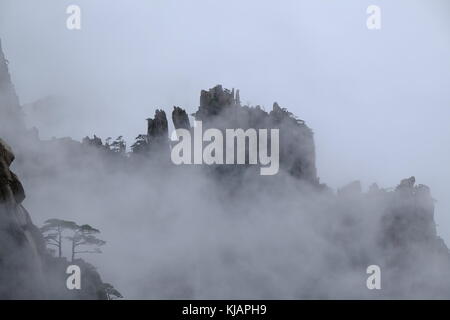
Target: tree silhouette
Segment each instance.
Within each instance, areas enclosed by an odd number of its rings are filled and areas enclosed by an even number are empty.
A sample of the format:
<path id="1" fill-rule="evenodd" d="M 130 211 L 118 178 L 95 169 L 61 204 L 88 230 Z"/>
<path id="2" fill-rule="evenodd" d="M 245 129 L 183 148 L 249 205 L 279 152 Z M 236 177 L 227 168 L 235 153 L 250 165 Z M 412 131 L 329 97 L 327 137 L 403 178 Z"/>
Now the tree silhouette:
<path id="1" fill-rule="evenodd" d="M 87 224 L 79 225 L 75 222 L 58 219 L 48 219 L 40 229 L 47 244 L 58 248 L 58 257 L 61 258 L 62 256 L 63 238 L 71 241 L 71 261 L 73 263 L 77 254 L 86 253 L 101 253 L 100 247 L 107 243 L 96 236 L 101 232 L 98 229 L 94 228 Z M 101 288 L 106 295 L 108 300 L 112 300 L 116 298 L 123 298 L 122 294 L 109 283 L 103 283 Z M 79 250 L 80 247 L 85 247 L 87 246 L 95 247 L 91 250 Z M 94 270 L 94 267 L 85 262 L 83 263 Z M 70 236 L 66 236 L 67 232 L 70 232 Z"/>
<path id="2" fill-rule="evenodd" d="M 62 246 L 63 232 L 66 230 L 75 230 L 79 227 L 75 222 L 58 219 L 50 219 L 46 220 L 44 226 L 40 228 L 40 232 L 41 231 L 48 245 L 56 246 L 58 250 L 58 257 L 61 258 L 62 256 Z"/>
<path id="3" fill-rule="evenodd" d="M 108 283 L 104 283 L 103 286 L 104 291 L 106 292 L 107 298 L 109 300 L 114 300 L 114 296 L 116 298 L 123 298 L 122 294 L 117 290 L 110 284 Z"/>
<path id="4" fill-rule="evenodd" d="M 65 238 L 70 240 L 72 244 L 72 251 L 71 260 L 74 261 L 76 254 L 87 253 L 100 253 L 102 252 L 99 247 L 104 245 L 106 242 L 96 237 L 96 234 L 99 234 L 101 232 L 99 230 L 94 228 L 89 225 L 85 224 L 77 227 L 74 231 L 73 235 Z M 94 250 L 88 250 L 76 251 L 81 246 L 95 246 Z"/>
<path id="5" fill-rule="evenodd" d="M 143 134 L 139 134 L 135 139 L 136 140 L 134 144 L 131 146 L 132 152 L 137 154 L 139 153 L 143 153 L 147 150 L 148 144 L 148 136 Z"/>
<path id="6" fill-rule="evenodd" d="M 126 143 L 123 138 L 123 136 L 119 136 L 116 140 L 112 142 L 109 146 L 110 150 L 116 153 L 121 154 L 125 153 L 126 149 Z M 108 143 L 109 144 L 109 140 Z"/>
<path id="7" fill-rule="evenodd" d="M 40 229 L 48 245 L 57 247 L 58 251 L 58 257 L 62 257 L 63 238 L 67 239 L 71 241 L 71 261 L 75 259 L 76 254 L 87 253 L 101 253 L 100 246 L 103 246 L 106 242 L 95 236 L 101 232 L 87 224 L 81 226 L 72 221 L 68 221 L 59 219 L 50 219 L 44 222 L 46 223 Z M 84 250 L 78 251 L 77 249 L 83 246 L 95 246 L 94 250 Z M 64 236 L 68 231 L 72 233 L 70 236 Z"/>

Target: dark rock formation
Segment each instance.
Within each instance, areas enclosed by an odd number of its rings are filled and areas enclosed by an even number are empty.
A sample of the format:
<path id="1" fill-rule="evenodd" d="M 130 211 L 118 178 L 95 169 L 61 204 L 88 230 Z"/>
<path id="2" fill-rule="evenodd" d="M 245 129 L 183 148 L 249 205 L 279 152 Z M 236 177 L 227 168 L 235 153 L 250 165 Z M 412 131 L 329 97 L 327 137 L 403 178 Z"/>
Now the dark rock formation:
<path id="1" fill-rule="evenodd" d="M 21 204 L 25 197 L 24 189 L 18 178 L 9 168 L 15 157 L 11 148 L 0 138 L 0 267 L 0 299 L 42 299 L 46 298 L 57 299 L 106 299 L 106 294 L 103 289 L 103 283 L 99 275 L 93 267 L 81 260 L 70 263 L 66 260 L 52 257 L 47 250 L 45 241 L 40 231 L 33 223 L 28 212 Z M 82 290 L 69 291 L 66 287 L 66 269 L 69 264 L 76 264 L 82 269 Z"/>
<path id="2" fill-rule="evenodd" d="M 303 120 L 298 119 L 291 113 L 274 102 L 272 110 L 268 113 L 260 107 L 241 106 L 239 91 L 224 89 L 219 85 L 207 91 L 201 90 L 199 109 L 193 115 L 197 121 L 203 121 L 203 130 L 214 128 L 221 130 L 225 134 L 225 129 L 278 129 L 280 133 L 280 169 L 295 177 L 307 182 L 315 186 L 320 186 L 315 163 L 315 147 L 313 133 Z M 169 162 L 169 155 L 168 124 L 165 111 L 156 110 L 154 118 L 149 118 L 147 134 L 138 136 L 135 143 L 131 147 L 134 154 L 145 155 Z M 188 116 L 185 110 L 179 107 L 174 107 L 172 114 L 172 120 L 175 128 L 192 130 Z M 217 172 L 226 174 L 237 175 L 246 166 L 215 165 L 211 167 Z M 248 149 L 246 149 L 246 158 L 248 164 Z M 96 143 L 92 139 L 91 144 Z"/>
<path id="3" fill-rule="evenodd" d="M 148 127 L 147 134 L 149 138 L 150 142 L 151 141 L 165 140 L 167 143 L 168 135 L 168 123 L 165 111 L 156 109 L 154 119 L 150 118 L 147 119 L 148 123 Z"/>
<path id="4" fill-rule="evenodd" d="M 217 86 L 207 91 L 203 90 L 201 91 L 200 100 L 200 105 L 198 111 L 194 115 L 197 120 L 208 120 L 212 117 L 217 116 L 222 113 L 226 110 L 232 110 L 237 105 L 234 94 L 234 90 L 230 91 L 226 89 L 224 90 L 221 85 L 217 85 Z"/>
<path id="5" fill-rule="evenodd" d="M 185 110 L 179 107 L 174 106 L 174 109 L 172 113 L 172 119 L 175 129 L 185 129 L 190 130 L 191 126 L 190 123 L 189 118 Z"/>
<path id="6" fill-rule="evenodd" d="M 42 258 L 45 253 L 45 245 L 42 237 L 39 231 L 32 223 L 28 213 L 21 204 L 25 196 L 22 185 L 15 175 L 10 171 L 9 167 L 15 158 L 9 146 L 4 141 L 0 139 L 0 253 L 0 298 L 40 298 L 41 290 L 44 284 L 43 267 L 43 262 Z"/>
<path id="7" fill-rule="evenodd" d="M 148 140 L 150 144 L 167 144 L 168 140 L 168 123 L 165 111 L 157 109 L 155 112 L 154 118 L 148 118 L 147 120 L 148 124 L 147 129 L 147 134 Z"/>
<path id="8" fill-rule="evenodd" d="M 254 107 L 246 106 L 241 106 L 240 102 L 239 91 L 236 92 L 224 89 L 219 85 L 209 90 L 201 92 L 200 101 L 200 105 L 197 112 L 193 114 L 196 120 L 203 121 L 203 128 L 217 128 L 222 130 L 240 128 L 246 130 L 250 128 L 259 129 L 279 129 L 280 135 L 280 167 L 290 174 L 305 181 L 307 181 L 315 185 L 319 184 L 315 163 L 315 145 L 312 131 L 305 123 L 305 122 L 294 117 L 293 114 L 282 108 L 275 102 L 272 110 L 269 114 L 258 106 Z"/>
<path id="9" fill-rule="evenodd" d="M 103 143 L 101 139 L 95 135 L 94 136 L 93 138 L 86 137 L 82 140 L 82 144 L 89 146 L 91 146 L 99 148 L 103 147 Z"/>
<path id="10" fill-rule="evenodd" d="M 450 296 L 450 252 L 442 239 L 438 235 L 434 215 L 434 200 L 431 196 L 429 188 L 423 185 L 415 185 L 415 177 L 402 180 L 395 191 L 383 194 L 386 201 L 386 206 L 381 218 L 381 227 L 378 239 L 384 261 L 385 279 L 385 288 L 393 296 L 441 298 Z M 412 292 L 404 292 L 405 283 L 411 288 Z"/>
<path id="11" fill-rule="evenodd" d="M 384 229 L 383 239 L 383 243 L 389 246 L 403 246 L 412 245 L 418 242 L 424 243 L 434 241 L 438 238 L 436 226 L 434 218 L 434 200 L 431 196 L 429 188 L 424 185 L 415 185 L 415 177 L 402 180 L 396 189 L 387 211 L 383 218 Z"/>
<path id="12" fill-rule="evenodd" d="M 306 221 L 312 221 L 313 231 L 335 248 L 334 252 L 323 252 L 325 264 L 318 267 L 335 271 L 334 280 L 356 271 L 364 278 L 366 267 L 371 264 L 379 264 L 383 271 L 383 289 L 377 294 L 385 298 L 422 297 L 450 297 L 450 256 L 448 248 L 437 233 L 434 215 L 434 201 L 427 186 L 417 184 L 414 177 L 402 180 L 394 191 L 388 191 L 373 185 L 367 193 L 363 192 L 360 183 L 356 181 L 338 190 L 337 195 L 329 191 L 315 188 L 319 185 L 315 163 L 315 148 L 313 132 L 305 123 L 275 102 L 269 113 L 259 106 L 241 106 L 239 91 L 229 90 L 217 86 L 201 93 L 199 109 L 192 115 L 203 122 L 204 128 L 231 129 L 280 129 L 280 164 L 283 171 L 296 179 L 285 187 L 283 177 L 268 177 L 275 187 L 271 183 L 254 185 L 255 179 L 251 174 L 242 174 L 249 167 L 217 166 L 220 195 L 231 209 L 242 210 L 236 204 L 244 202 L 250 208 L 263 210 L 252 193 L 266 192 L 268 197 L 275 202 L 287 199 L 292 202 L 292 211 L 300 208 L 305 215 L 312 214 Z M 65 271 L 70 262 L 63 258 L 55 258 L 49 254 L 41 233 L 32 222 L 29 214 L 22 205 L 25 195 L 22 184 L 10 168 L 15 156 L 5 142 L 0 139 L 0 298 L 36 298 L 107 299 L 106 285 L 92 266 L 82 260 L 73 261 L 83 270 L 82 291 L 68 291 L 65 286 L 66 276 Z M 147 133 L 138 136 L 132 147 L 134 158 L 115 151 L 98 137 L 84 139 L 81 143 L 68 138 L 43 141 L 36 139 L 21 152 L 28 164 L 20 166 L 20 177 L 25 172 L 38 182 L 43 175 L 53 182 L 52 178 L 65 170 L 78 172 L 88 168 L 89 179 L 97 179 L 97 171 L 121 172 L 132 175 L 140 175 L 142 167 L 154 165 L 147 159 L 153 157 L 169 163 L 168 121 L 164 111 L 156 110 L 154 118 L 148 119 Z M 13 139 L 26 136 L 19 104 L 8 70 L 7 62 L 0 48 L 0 132 Z M 171 117 L 176 128 L 192 130 L 186 110 L 175 106 Z M 244 194 L 233 183 L 242 176 L 250 183 Z M 298 243 L 299 250 L 292 255 L 301 255 L 307 263 L 309 250 L 300 250 L 309 244 Z M 158 183 L 148 174 L 149 187 L 159 187 Z M 187 200 L 179 196 L 175 187 L 174 201 Z M 155 166 L 159 170 L 173 170 L 171 166 Z M 274 212 L 278 219 L 283 219 L 284 213 Z M 117 151 L 124 150 L 119 138 Z M 317 279 L 311 279 L 311 289 L 315 287 Z M 294 203 L 301 192 L 301 201 Z M 362 282 L 362 291 L 368 294 Z M 417 294 L 410 291 L 417 288 Z M 150 210 L 158 210 L 156 205 Z M 329 289 L 334 284 L 330 280 Z"/>

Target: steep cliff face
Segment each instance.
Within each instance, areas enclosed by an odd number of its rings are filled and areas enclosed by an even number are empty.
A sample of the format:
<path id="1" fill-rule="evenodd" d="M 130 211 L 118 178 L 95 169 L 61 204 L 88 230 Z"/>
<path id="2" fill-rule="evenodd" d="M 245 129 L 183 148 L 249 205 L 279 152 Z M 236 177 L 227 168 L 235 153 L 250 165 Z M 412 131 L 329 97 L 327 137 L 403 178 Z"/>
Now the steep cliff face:
<path id="1" fill-rule="evenodd" d="M 175 129 L 185 129 L 189 130 L 191 127 L 188 115 L 187 115 L 186 111 L 179 107 L 175 106 L 174 107 L 172 114 L 172 119 Z"/>
<path id="2" fill-rule="evenodd" d="M 33 223 L 27 210 L 22 206 L 22 202 L 25 198 L 25 193 L 21 183 L 15 174 L 9 168 L 15 157 L 11 148 L 0 138 L 0 267 L 0 299 L 106 299 L 107 297 L 102 280 L 94 267 L 80 259 L 70 262 L 63 258 L 55 258 L 47 251 L 45 241 L 40 231 Z M 80 267 L 82 274 L 82 289 L 71 291 L 66 288 L 66 269 L 71 264 L 75 264 Z"/>
<path id="3" fill-rule="evenodd" d="M 280 167 L 291 175 L 318 186 L 318 180 L 315 162 L 315 145 L 312 130 L 306 125 L 304 121 L 296 118 L 292 113 L 281 107 L 275 102 L 271 111 L 269 112 L 264 111 L 260 106 L 250 107 L 252 106 L 241 105 L 239 91 L 223 89 L 221 85 L 218 85 L 213 88 L 201 91 L 199 108 L 193 115 L 197 121 L 203 121 L 203 128 L 215 128 L 223 130 L 228 129 L 236 129 L 240 128 L 246 130 L 250 128 L 257 129 L 279 129 L 280 135 Z M 180 114 L 180 110 L 175 109 L 176 114 Z"/>
<path id="4" fill-rule="evenodd" d="M 20 106 L 18 97 L 11 79 L 8 66 L 9 63 L 4 54 L 0 39 L 0 115 L 0 136 L 6 139 L 10 139 L 15 132 L 25 132 L 25 124 L 22 111 Z"/>
<path id="5" fill-rule="evenodd" d="M 37 298 L 41 296 L 44 283 L 43 268 L 43 256 L 45 252 L 45 246 L 44 241 L 39 231 L 33 224 L 28 213 L 22 205 L 25 193 L 21 183 L 15 174 L 9 168 L 15 157 L 10 147 L 0 138 L 0 262 L 0 298 Z M 8 68 L 8 62 L 5 57 L 0 43 L 0 137 L 13 138 L 20 131 L 24 132 L 25 128 L 18 98 L 11 80 Z"/>
<path id="6" fill-rule="evenodd" d="M 0 248 L 0 298 L 38 298 L 42 294 L 41 290 L 44 286 L 43 263 L 43 257 L 45 254 L 45 243 L 39 231 L 33 224 L 28 213 L 21 204 L 25 196 L 23 188 L 15 174 L 10 171 L 9 167 L 14 159 L 14 156 L 10 148 L 4 141 L 0 139 L 0 243 L 2 244 Z"/>
<path id="7" fill-rule="evenodd" d="M 217 192 L 203 209 L 212 220 L 216 215 L 212 211 L 224 209 L 224 222 L 237 221 L 248 212 L 257 212 L 245 234 L 255 234 L 256 242 L 229 246 L 218 261 L 229 263 L 228 268 L 234 268 L 231 278 L 223 278 L 234 288 L 244 288 L 248 277 L 247 270 L 271 263 L 253 252 L 262 243 L 271 248 L 270 256 L 284 252 L 288 255 L 279 255 L 273 273 L 284 284 L 280 291 L 290 298 L 363 297 L 405 298 L 450 298 L 450 256 L 448 248 L 437 233 L 434 217 L 434 201 L 427 186 L 416 184 L 415 178 L 404 179 L 394 191 L 386 191 L 374 185 L 365 194 L 357 181 L 335 192 L 319 185 L 315 163 L 315 148 L 313 132 L 304 122 L 276 103 L 268 113 L 261 108 L 242 105 L 239 92 L 217 86 L 200 93 L 200 105 L 193 116 L 206 128 L 229 129 L 280 129 L 280 168 L 285 175 L 273 176 L 263 181 L 246 167 L 217 165 L 219 175 L 207 175 L 208 186 Z M 84 139 L 81 143 L 69 138 L 44 141 L 29 136 L 23 124 L 23 117 L 9 73 L 7 62 L 0 48 L 0 135 L 20 142 L 20 177 L 26 177 L 36 185 L 57 185 L 48 198 L 59 197 L 90 211 L 89 203 L 93 200 L 109 214 L 105 217 L 109 220 L 118 200 L 128 193 L 131 200 L 117 216 L 138 217 L 140 212 L 156 215 L 161 211 L 174 222 L 179 216 L 171 216 L 167 206 L 177 213 L 203 202 L 204 194 L 188 193 L 190 197 L 183 195 L 190 186 L 183 189 L 176 185 L 203 177 L 201 170 L 187 174 L 171 163 L 167 116 L 163 110 L 156 110 L 154 117 L 148 119 L 147 132 L 138 136 L 131 153 L 126 153 L 120 138 L 112 144 L 105 143 L 98 137 Z M 80 259 L 72 262 L 51 256 L 40 231 L 32 222 L 29 214 L 22 205 L 25 193 L 21 183 L 10 167 L 15 157 L 10 147 L 0 139 L 0 299 L 31 298 L 90 299 L 106 299 L 108 285 L 103 282 L 94 267 Z M 173 292 L 169 297 L 185 298 L 183 291 L 193 298 L 195 286 L 180 291 L 180 284 L 187 279 L 175 277 L 173 287 L 168 286 L 168 268 L 162 268 L 153 281 L 162 281 L 161 290 Z M 383 291 L 369 293 L 365 285 L 366 269 L 371 263 L 382 267 Z M 74 262 L 82 269 L 82 291 L 68 291 L 66 287 L 66 267 Z M 175 128 L 193 130 L 186 111 L 179 107 L 173 107 L 172 120 Z M 150 204 L 140 198 L 163 186 L 167 177 L 172 184 L 169 192 L 174 195 L 169 201 L 159 191 Z M 344 278 L 339 291 L 315 269 L 332 270 L 334 280 Z M 44 212 L 57 218 L 61 208 L 49 201 Z M 250 297 L 267 297 L 274 290 L 257 287 Z M 258 240 L 259 218 L 269 227 Z M 123 178 L 124 184 L 109 193 L 104 190 L 109 183 L 113 186 Z M 264 270 L 258 276 L 262 283 L 271 277 Z M 249 264 L 241 270 L 236 264 L 243 259 Z M 281 241 L 286 234 L 291 237 L 293 245 Z M 319 256 L 319 260 L 313 268 L 309 261 Z M 195 211 L 191 220 L 201 223 Z M 278 233 L 272 233 L 272 227 L 284 228 Z M 195 257 L 209 263 L 210 259 L 200 255 Z M 177 210 L 177 200 L 182 202 L 182 210 Z M 140 220 L 126 222 L 141 224 L 147 217 Z M 131 234 L 120 234 L 124 238 L 134 235 L 134 227 Z M 76 188 L 88 190 L 76 190 L 77 202 L 73 201 Z M 183 268 L 181 275 L 188 274 L 188 268 Z M 293 275 L 285 274 L 288 269 L 294 270 Z M 127 269 L 119 277 L 128 277 Z M 86 188 L 90 183 L 98 188 Z M 318 246 L 311 250 L 312 241 Z M 172 177 L 182 175 L 180 181 Z M 233 242 L 226 237 L 224 243 Z M 161 297 L 159 291 L 152 296 Z M 274 237 L 265 242 L 266 236 Z M 133 242 L 128 249 L 135 247 Z"/>
<path id="8" fill-rule="evenodd" d="M 394 190 L 389 191 L 374 185 L 366 192 L 362 192 L 360 182 L 354 182 L 339 190 L 336 204 L 333 208 L 340 218 L 333 222 L 336 231 L 329 236 L 344 249 L 346 255 L 352 262 L 352 267 L 364 269 L 369 265 L 374 264 L 380 266 L 382 273 L 382 290 L 373 293 L 373 297 L 392 298 L 444 298 L 450 296 L 450 251 L 436 231 L 434 200 L 431 195 L 428 187 L 422 184 L 417 185 L 414 176 L 402 180 Z"/>

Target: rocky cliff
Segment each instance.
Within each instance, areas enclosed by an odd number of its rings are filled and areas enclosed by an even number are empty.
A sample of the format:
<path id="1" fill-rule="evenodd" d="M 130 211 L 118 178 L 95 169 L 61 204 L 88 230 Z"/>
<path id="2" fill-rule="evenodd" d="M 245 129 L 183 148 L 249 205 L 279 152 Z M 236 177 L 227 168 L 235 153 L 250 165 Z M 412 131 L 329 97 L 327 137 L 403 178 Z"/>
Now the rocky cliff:
<path id="1" fill-rule="evenodd" d="M 21 150 L 21 155 L 33 155 L 28 146 L 40 142 L 34 133 L 26 129 L 24 117 L 8 68 L 8 61 L 3 52 L 0 41 L 0 299 L 103 299 L 107 298 L 100 276 L 93 267 L 82 260 L 77 260 L 76 264 L 80 266 L 83 274 L 82 281 L 84 285 L 81 290 L 69 291 L 66 287 L 66 268 L 70 264 L 66 259 L 53 258 L 46 247 L 46 243 L 38 227 L 34 225 L 29 213 L 22 204 L 25 198 L 25 192 L 20 179 L 9 169 L 15 158 L 14 152 L 5 140 L 10 141 Z M 36 145 L 37 150 L 42 146 Z"/>
<path id="2" fill-rule="evenodd" d="M 29 214 L 22 204 L 25 197 L 24 189 L 20 181 L 14 173 L 9 168 L 15 157 L 11 148 L 0 138 L 0 268 L 0 299 L 106 299 L 106 295 L 100 275 L 96 272 L 94 267 L 80 259 L 69 263 L 65 258 L 54 258 L 46 248 L 46 243 L 39 229 L 33 223 Z M 71 264 L 77 264 L 82 269 L 82 290 L 69 291 L 66 286 L 66 269 Z"/>
<path id="3" fill-rule="evenodd" d="M 291 175 L 318 187 L 319 183 L 315 162 L 315 145 L 312 131 L 303 120 L 298 119 L 286 109 L 281 107 L 275 102 L 270 112 L 266 112 L 259 106 L 241 106 L 239 91 L 224 89 L 220 84 L 208 90 L 202 90 L 200 94 L 200 105 L 193 115 L 196 120 L 202 122 L 203 129 L 215 128 L 221 130 L 225 137 L 225 129 L 278 129 L 280 133 L 280 169 Z M 154 118 L 149 118 L 147 134 L 138 136 L 136 143 L 131 149 L 137 153 L 147 152 L 151 157 L 166 153 L 168 155 L 162 158 L 169 162 L 168 121 L 164 110 L 156 110 Z M 174 106 L 172 113 L 173 126 L 177 129 L 185 129 L 193 131 L 186 111 L 180 107 Z M 243 166 L 219 166 L 214 166 L 216 171 L 228 174 L 239 173 Z M 248 159 L 248 144 L 246 150 L 246 159 Z M 225 145 L 223 151 L 225 155 Z"/>
<path id="4" fill-rule="evenodd" d="M 0 41 L 0 115 L 0 136 L 9 140 L 13 137 L 15 132 L 25 131 L 25 125 L 24 116 L 19 101 L 18 97 L 13 84 L 11 78 L 8 68 L 9 63 L 4 54 L 2 48 L 1 39 Z"/>
<path id="5" fill-rule="evenodd" d="M 39 297 L 41 293 L 41 289 L 44 285 L 43 264 L 43 258 L 45 254 L 45 243 L 36 226 L 34 226 L 28 213 L 21 204 L 25 197 L 24 191 L 20 182 L 14 173 L 10 171 L 9 167 L 14 160 L 14 156 L 10 148 L 4 141 L 0 139 L 0 241 L 1 245 L 0 250 L 0 298 L 35 298 Z"/>
<path id="6" fill-rule="evenodd" d="M 278 129 L 280 133 L 280 168 L 293 176 L 308 182 L 317 186 L 318 180 L 315 159 L 315 145 L 312 130 L 307 126 L 303 120 L 298 119 L 286 109 L 279 106 L 275 101 L 272 110 L 269 112 L 264 111 L 259 105 L 253 107 L 245 105 L 241 106 L 239 91 L 223 89 L 220 84 L 208 90 L 202 90 L 200 96 L 200 105 L 197 111 L 193 115 L 195 119 L 203 122 L 204 128 L 217 128 L 223 130 L 230 128 L 240 128 L 246 130 L 250 128 L 257 129 Z"/>
<path id="7" fill-rule="evenodd" d="M 154 117 L 147 119 L 147 131 L 138 136 L 131 152 L 126 151 L 121 136 L 111 143 L 95 136 L 79 142 L 70 138 L 42 141 L 27 133 L 4 55 L 0 52 L 0 133 L 16 142 L 20 151 L 18 167 L 21 176 L 37 185 L 56 185 L 45 208 L 54 216 L 59 212 L 52 199 L 59 196 L 67 201 L 72 200 L 74 192 L 79 198 L 74 204 L 91 212 L 90 202 L 96 202 L 98 212 L 105 211 L 121 223 L 116 229 L 122 231 L 122 226 L 156 220 L 161 211 L 167 216 L 162 225 L 169 230 L 186 210 L 205 202 L 206 192 L 214 190 L 202 212 L 194 212 L 190 218 L 203 225 L 197 216 L 208 216 L 206 228 L 215 227 L 214 210 L 224 214 L 219 216 L 221 228 L 232 220 L 230 234 L 243 225 L 239 219 L 249 212 L 258 213 L 241 235 L 248 243 L 225 247 L 229 243 L 235 244 L 232 237 L 223 239 L 217 250 L 193 256 L 208 265 L 216 254 L 221 267 L 227 265 L 223 283 L 230 283 L 233 294 L 247 288 L 253 295 L 249 298 L 273 296 L 273 289 L 266 283 L 283 284 L 279 292 L 290 298 L 363 297 L 404 298 L 450 298 L 450 252 L 437 233 L 434 215 L 434 201 L 428 187 L 416 184 L 414 177 L 402 180 L 395 190 L 389 191 L 373 185 L 368 192 L 362 192 L 360 182 L 354 182 L 334 192 L 319 182 L 315 162 L 315 146 L 313 133 L 306 123 L 275 103 L 269 112 L 258 106 L 242 106 L 239 91 L 223 89 L 220 85 L 200 93 L 200 105 L 193 115 L 205 128 L 280 129 L 280 174 L 263 181 L 245 166 L 215 166 L 218 175 L 206 175 L 208 188 L 190 189 L 199 180 L 204 181 L 204 167 L 188 175 L 170 162 L 169 124 L 164 110 L 156 110 Z M 29 214 L 22 205 L 25 195 L 21 182 L 9 168 L 15 158 L 10 147 L 1 139 L 0 147 L 0 298 L 39 298 L 104 299 L 108 297 L 107 288 L 93 266 L 81 260 L 73 261 L 82 268 L 83 278 L 82 290 L 69 292 L 65 286 L 67 260 L 50 255 L 40 231 L 32 222 Z M 190 266 L 199 267 L 198 261 L 185 263 L 190 257 L 182 255 L 184 261 L 152 269 L 152 286 L 161 289 L 154 296 L 185 298 L 192 298 L 203 276 L 190 287 L 185 277 Z M 383 291 L 370 293 L 365 286 L 366 266 L 377 263 L 383 270 Z M 172 120 L 175 128 L 193 130 L 187 112 L 180 107 L 173 107 Z M 158 245 L 177 240 L 176 235 L 169 240 L 161 235 Z M 333 282 L 318 271 L 330 271 L 334 280 L 341 283 Z M 126 241 L 127 236 L 135 236 L 135 227 L 130 234 L 121 234 L 121 241 Z M 265 269 L 256 276 L 247 272 L 256 272 L 266 262 Z M 139 247 L 139 257 L 152 254 Z M 215 267 L 205 272 L 213 272 L 208 279 L 214 283 Z M 270 270 L 273 255 L 277 257 L 274 270 Z M 142 217 L 142 221 L 129 221 L 129 216 Z M 115 216 L 110 214 L 117 207 L 123 209 Z M 177 275 L 174 270 L 180 266 L 187 266 Z M 259 247 L 266 255 L 254 255 Z M 204 292 L 215 289 L 209 282 Z M 169 199 L 159 190 L 169 190 Z M 128 278 L 126 269 L 119 278 Z M 131 243 L 127 249 L 132 250 L 137 244 Z M 150 259 L 156 264 L 165 259 Z M 195 230 L 190 220 L 187 228 Z M 260 229 L 265 234 L 258 239 Z M 276 281 L 269 277 L 274 273 Z"/>

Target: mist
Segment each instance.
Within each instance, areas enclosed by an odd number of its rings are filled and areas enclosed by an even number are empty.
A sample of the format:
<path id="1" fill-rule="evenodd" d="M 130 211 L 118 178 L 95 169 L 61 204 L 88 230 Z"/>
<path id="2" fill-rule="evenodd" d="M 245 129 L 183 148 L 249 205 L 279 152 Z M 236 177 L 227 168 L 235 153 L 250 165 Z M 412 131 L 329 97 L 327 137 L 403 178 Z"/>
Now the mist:
<path id="1" fill-rule="evenodd" d="M 77 140 L 95 134 L 103 138 L 123 135 L 129 146 L 146 128 L 145 121 L 158 107 L 170 111 L 173 105 L 181 106 L 191 113 L 197 110 L 200 90 L 219 84 L 240 89 L 243 102 L 270 110 L 273 102 L 277 101 L 307 123 L 314 131 L 318 174 L 321 181 L 336 190 L 354 180 L 361 180 L 364 191 L 374 182 L 383 187 L 393 188 L 404 178 L 414 175 L 418 181 L 429 186 L 435 199 L 438 233 L 448 244 L 450 240 L 450 202 L 447 189 L 450 134 L 449 126 L 450 46 L 448 14 L 450 6 L 445 0 L 421 1 L 376 1 L 382 10 L 383 28 L 375 33 L 367 30 L 365 9 L 375 1 L 230 1 L 205 1 L 75 1 L 82 8 L 82 31 L 67 31 L 65 8 L 74 1 L 41 1 L 3 0 L 0 5 L 0 34 L 14 84 L 28 118 L 28 126 L 38 126 L 42 138 L 71 137 Z M 128 298 L 296 298 L 370 296 L 365 287 L 364 263 L 338 267 L 340 277 L 335 277 L 335 264 L 347 263 L 333 237 L 328 238 L 330 225 L 341 219 L 330 215 L 337 199 L 308 190 L 308 186 L 287 176 L 276 180 L 270 188 L 264 189 L 252 178 L 246 179 L 240 194 L 230 199 L 227 188 L 195 168 L 183 170 L 147 168 L 140 174 L 117 173 L 96 158 L 83 160 L 82 170 L 73 170 L 62 150 L 51 159 L 59 173 L 56 177 L 36 174 L 23 177 L 28 196 L 25 203 L 37 224 L 55 216 L 98 226 L 108 243 L 101 256 L 89 256 L 105 278 L 116 284 Z M 379 216 L 369 213 L 380 212 L 385 205 L 382 200 L 362 208 L 369 251 L 378 252 L 372 241 L 377 237 Z M 31 107 L 42 98 L 49 107 L 41 113 Z M 299 257 L 310 256 L 308 265 Z M 352 198 L 347 205 L 351 208 L 356 200 Z"/>

